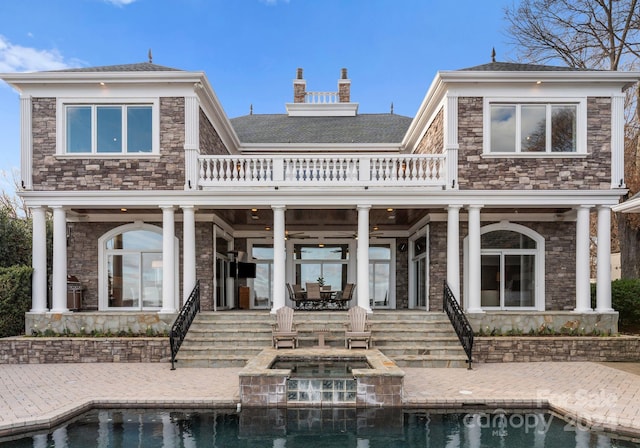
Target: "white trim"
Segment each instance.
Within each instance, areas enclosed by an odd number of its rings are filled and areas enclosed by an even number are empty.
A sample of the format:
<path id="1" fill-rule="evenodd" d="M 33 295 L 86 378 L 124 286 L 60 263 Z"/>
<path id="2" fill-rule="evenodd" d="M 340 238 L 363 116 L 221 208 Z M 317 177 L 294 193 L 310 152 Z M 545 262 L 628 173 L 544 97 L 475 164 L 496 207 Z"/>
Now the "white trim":
<path id="1" fill-rule="evenodd" d="M 83 97 L 57 97 L 56 102 L 56 156 L 60 157 L 100 159 L 105 158 L 148 158 L 160 155 L 160 101 L 159 97 Z M 92 152 L 72 153 L 66 153 L 66 133 L 67 107 L 74 105 L 97 106 L 109 105 L 116 106 L 142 106 L 146 105 L 151 106 L 152 116 L 152 152 L 133 153 L 122 151 L 118 153 L 98 153 L 95 146 L 96 128 L 94 108 L 92 107 Z M 126 139 L 126 127 L 122 127 L 123 139 Z M 123 108 L 123 122 L 127 120 Z"/>
<path id="2" fill-rule="evenodd" d="M 546 281 L 545 262 L 546 253 L 544 237 L 534 230 L 522 225 L 513 223 L 506 221 L 487 225 L 480 228 L 480 236 L 490 232 L 501 230 L 507 230 L 523 234 L 533 239 L 536 243 L 536 249 L 530 251 L 536 255 L 535 268 L 535 303 L 534 307 L 511 307 L 507 308 L 489 307 L 483 307 L 483 309 L 488 311 L 493 310 L 528 311 L 545 311 L 545 283 Z M 468 273 L 468 234 L 464 239 L 464 271 Z M 464 284 L 465 297 L 468 297 L 469 286 L 466 274 L 463 278 Z M 521 252 L 527 251 L 523 249 L 518 251 Z M 481 255 L 484 251 L 481 247 Z M 490 252 L 493 249 L 486 249 Z"/>
<path id="3" fill-rule="evenodd" d="M 350 116 L 356 116 L 359 103 L 287 103 L 285 104 L 288 116 L 295 117 L 334 117 L 339 116 L 343 117 Z"/>
<path id="4" fill-rule="evenodd" d="M 492 157 L 513 158 L 517 157 L 538 158 L 551 157 L 549 158 L 585 156 L 588 152 L 587 143 L 587 97 L 562 97 L 546 96 L 536 97 L 488 96 L 483 98 L 483 157 Z M 551 152 L 550 142 L 547 142 L 547 150 L 543 152 L 521 152 L 519 136 L 521 131 L 520 112 L 520 105 L 538 104 L 547 106 L 547 138 L 549 138 L 551 122 L 549 115 L 551 106 L 558 105 L 576 105 L 576 152 Z M 491 151 L 491 119 L 490 106 L 495 103 L 501 103 L 516 106 L 516 146 L 514 152 L 501 152 Z"/>
<path id="5" fill-rule="evenodd" d="M 126 207 L 130 209 L 154 207 L 161 205 L 193 205 L 200 208 L 267 208 L 272 205 L 286 204 L 288 208 L 353 208 L 353 204 L 365 200 L 374 207 L 387 207 L 392 203 L 396 208 L 417 207 L 445 207 L 451 205 L 483 205 L 487 207 L 513 207 L 515 203 L 520 207 L 571 207 L 587 203 L 595 205 L 617 205 L 625 190 L 501 190 L 497 191 L 481 190 L 448 190 L 434 189 L 425 194 L 425 188 L 400 187 L 368 188 L 312 188 L 280 187 L 277 191 L 273 188 L 243 188 L 238 187 L 207 191 L 161 190 L 128 191 L 118 190 L 84 191 L 23 191 L 18 193 L 28 206 L 45 205 L 63 205 L 71 207 L 98 208 Z"/>
<path id="6" fill-rule="evenodd" d="M 20 127 L 21 141 L 21 187 L 27 190 L 33 189 L 33 139 L 32 116 L 32 97 L 29 95 L 22 95 L 20 99 L 21 123 Z"/>
<path id="7" fill-rule="evenodd" d="M 626 188 L 624 166 L 624 141 L 625 143 L 624 132 L 625 122 L 624 111 L 625 95 L 612 95 L 611 100 L 611 188 L 615 189 Z"/>

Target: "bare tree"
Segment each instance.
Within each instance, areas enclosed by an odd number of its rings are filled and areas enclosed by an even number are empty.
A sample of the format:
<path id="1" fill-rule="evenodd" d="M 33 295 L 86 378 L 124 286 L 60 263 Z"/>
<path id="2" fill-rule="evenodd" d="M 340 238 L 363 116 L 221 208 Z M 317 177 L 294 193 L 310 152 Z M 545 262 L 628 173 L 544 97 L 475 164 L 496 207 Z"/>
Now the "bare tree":
<path id="1" fill-rule="evenodd" d="M 13 170 L 10 174 L 8 172 L 0 170 L 0 183 L 3 187 L 0 193 L 0 208 L 2 208 L 14 218 L 30 218 L 30 210 L 25 204 L 22 198 L 15 194 L 20 188 L 20 184 L 19 180 L 20 174 L 17 170 Z"/>
<path id="2" fill-rule="evenodd" d="M 621 70 L 632 70 L 640 67 L 640 0 L 522 0 L 519 5 L 506 8 L 505 13 L 512 45 L 521 60 L 531 63 L 563 63 L 576 69 Z M 627 91 L 627 99 L 625 137 L 625 180 L 631 195 L 640 191 L 640 105 L 638 101 L 640 85 Z M 622 276 L 626 278 L 640 278 L 640 217 L 622 214 L 614 217 L 617 221 L 617 232 L 612 233 L 614 239 L 612 248 L 620 247 L 622 262 Z"/>

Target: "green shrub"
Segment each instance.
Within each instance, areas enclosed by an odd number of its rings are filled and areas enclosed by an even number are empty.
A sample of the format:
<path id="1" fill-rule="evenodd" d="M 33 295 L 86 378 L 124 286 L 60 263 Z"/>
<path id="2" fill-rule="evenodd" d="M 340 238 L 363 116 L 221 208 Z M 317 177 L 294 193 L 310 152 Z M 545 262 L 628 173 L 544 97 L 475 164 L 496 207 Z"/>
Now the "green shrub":
<path id="1" fill-rule="evenodd" d="M 6 268 L 0 268 L 0 337 L 4 337 L 20 335 L 24 333 L 25 323 L 25 313 L 30 309 L 31 303 L 31 280 L 32 268 L 28 266 L 13 266 Z"/>
<path id="2" fill-rule="evenodd" d="M 612 282 L 612 307 L 619 312 L 619 328 L 621 332 L 636 332 L 640 331 L 640 279 L 621 279 Z"/>
<path id="3" fill-rule="evenodd" d="M 611 282 L 612 304 L 612 308 L 619 312 L 619 331 L 625 333 L 640 333 L 640 279 L 621 279 Z M 592 307 L 596 309 L 596 285 L 591 285 L 591 297 Z"/>

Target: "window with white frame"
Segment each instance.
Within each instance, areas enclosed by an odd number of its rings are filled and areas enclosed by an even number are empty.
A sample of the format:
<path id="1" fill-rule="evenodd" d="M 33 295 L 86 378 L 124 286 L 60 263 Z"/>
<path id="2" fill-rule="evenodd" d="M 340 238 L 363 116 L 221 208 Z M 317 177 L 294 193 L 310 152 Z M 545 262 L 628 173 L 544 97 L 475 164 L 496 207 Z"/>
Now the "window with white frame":
<path id="1" fill-rule="evenodd" d="M 586 152 L 583 148 L 580 132 L 582 125 L 582 106 L 580 102 L 552 102 L 542 103 L 538 102 L 524 103 L 489 101 L 485 128 L 489 135 L 485 152 L 492 153 L 548 154 L 553 153 L 577 153 Z"/>
<path id="2" fill-rule="evenodd" d="M 64 149 L 64 154 L 142 154 L 154 152 L 154 108 L 152 104 L 64 104 L 65 131 L 64 136 L 65 140 Z"/>

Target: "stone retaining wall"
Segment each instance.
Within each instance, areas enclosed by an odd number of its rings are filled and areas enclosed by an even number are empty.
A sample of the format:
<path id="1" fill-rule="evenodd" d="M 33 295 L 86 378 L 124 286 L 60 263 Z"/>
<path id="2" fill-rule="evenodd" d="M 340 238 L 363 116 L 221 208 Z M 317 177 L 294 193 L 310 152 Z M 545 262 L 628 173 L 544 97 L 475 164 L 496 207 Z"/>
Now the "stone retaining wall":
<path id="1" fill-rule="evenodd" d="M 87 363 L 110 362 L 170 362 L 169 338 L 158 337 L 148 338 L 143 337 L 127 338 L 70 338 L 54 337 L 50 338 L 40 337 L 13 337 L 0 339 L 0 364 L 35 364 L 58 363 Z"/>
<path id="2" fill-rule="evenodd" d="M 486 363 L 507 362 L 576 361 L 607 362 L 640 362 L 640 336 L 588 337 L 501 337 L 478 337 L 474 338 L 473 361 Z"/>

